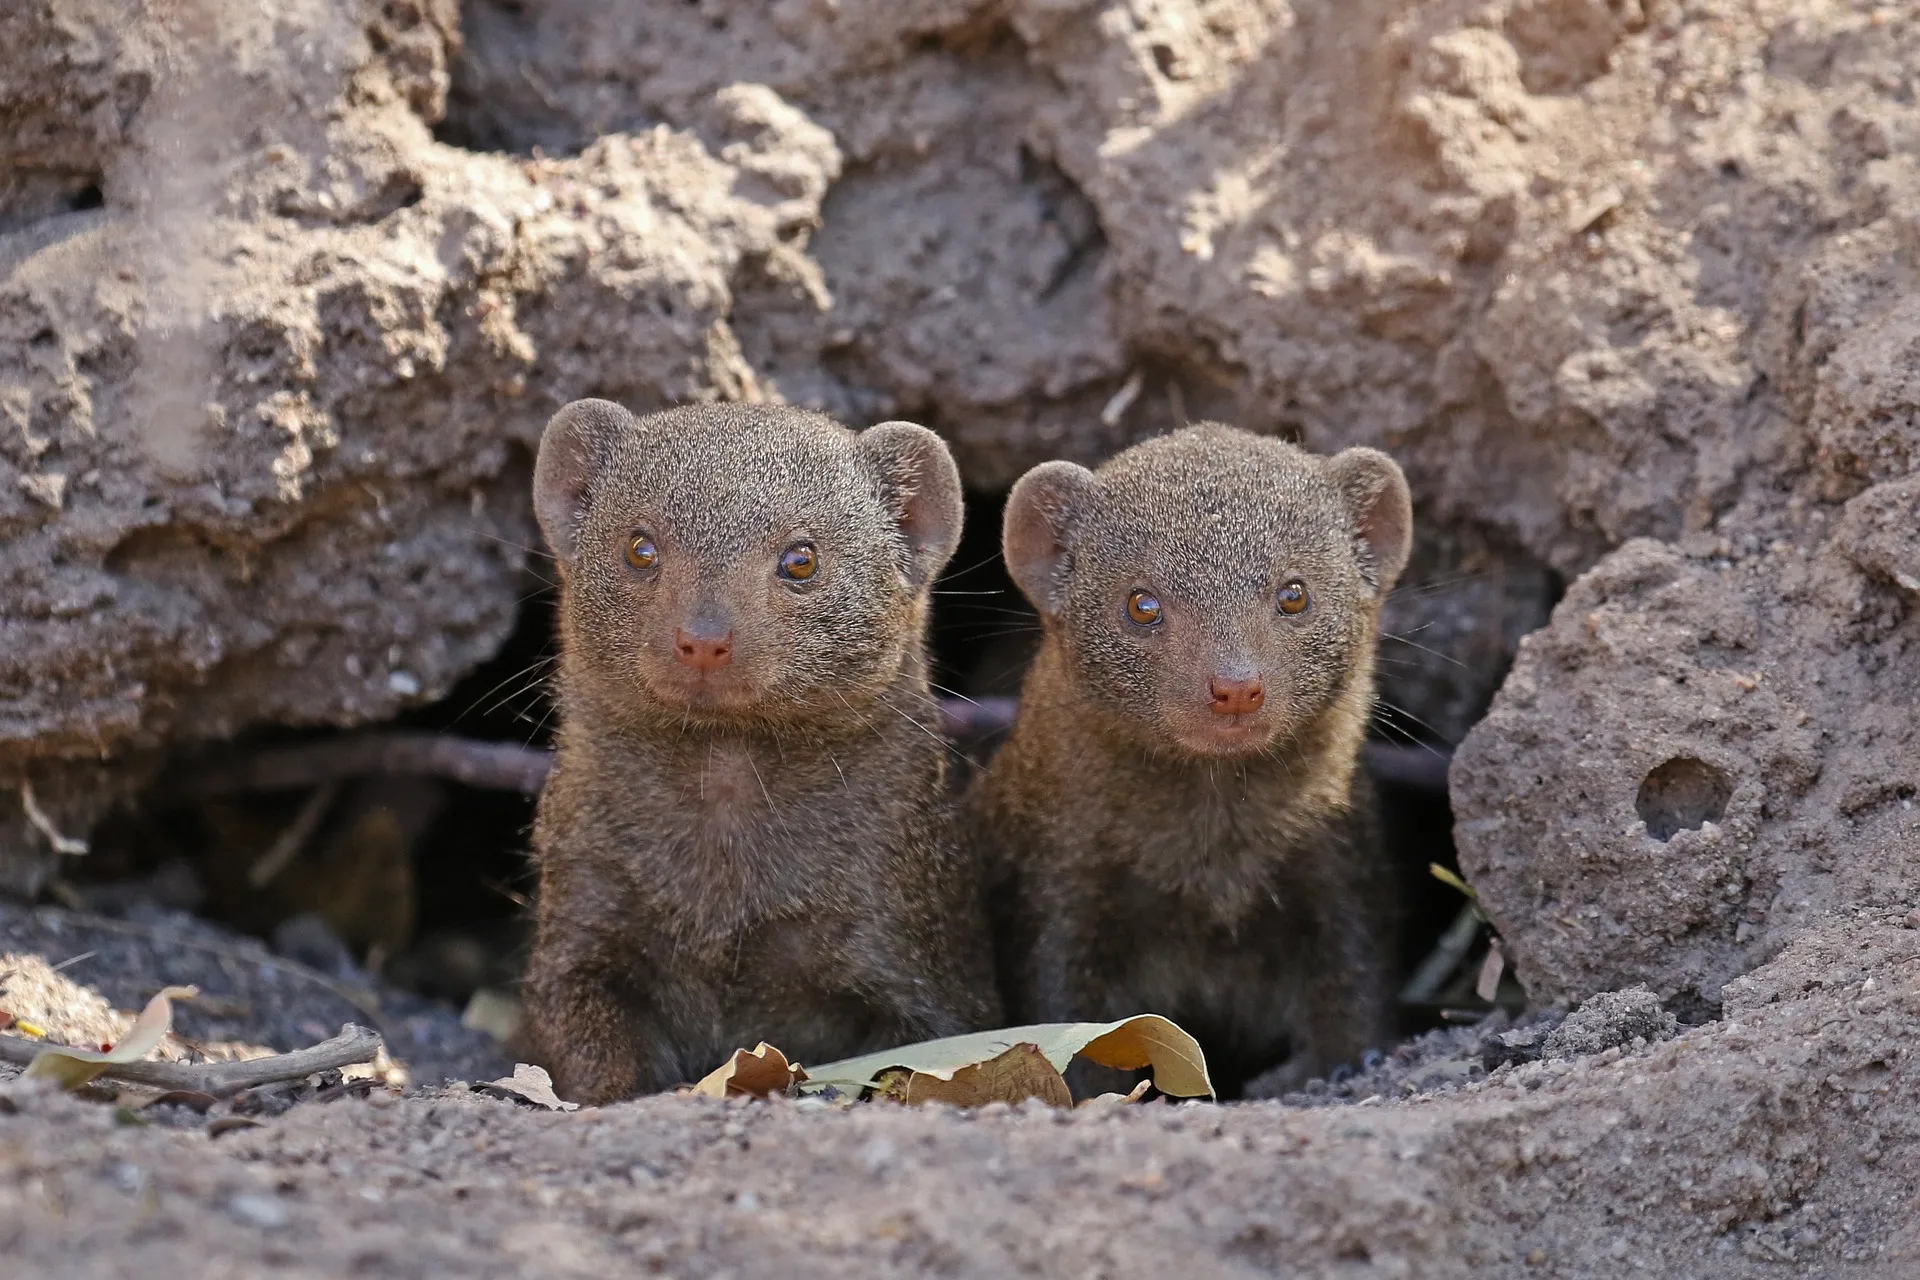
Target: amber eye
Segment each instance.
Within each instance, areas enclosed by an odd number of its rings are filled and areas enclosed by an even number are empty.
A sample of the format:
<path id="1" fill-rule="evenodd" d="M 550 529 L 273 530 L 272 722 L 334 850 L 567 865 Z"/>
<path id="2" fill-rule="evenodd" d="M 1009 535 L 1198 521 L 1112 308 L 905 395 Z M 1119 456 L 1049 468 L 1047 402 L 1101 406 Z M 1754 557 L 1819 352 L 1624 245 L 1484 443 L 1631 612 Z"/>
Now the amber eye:
<path id="1" fill-rule="evenodd" d="M 1135 623 L 1142 626 L 1155 626 L 1161 621 L 1162 607 L 1157 597 L 1145 590 L 1134 590 L 1127 598 L 1127 612 L 1130 619 Z"/>
<path id="2" fill-rule="evenodd" d="M 816 550 L 809 544 L 799 542 L 782 553 L 779 568 L 781 576 L 792 581 L 803 582 L 812 578 L 817 571 L 819 561 Z"/>
<path id="3" fill-rule="evenodd" d="M 1277 592 L 1277 602 L 1279 610 L 1284 614 L 1297 615 L 1303 612 L 1309 607 L 1310 601 L 1309 593 L 1305 585 L 1296 580 L 1283 585 Z"/>
<path id="4" fill-rule="evenodd" d="M 650 570 L 658 564 L 659 552 L 653 540 L 647 534 L 636 534 L 629 543 L 626 552 L 627 561 L 634 568 L 640 570 Z"/>

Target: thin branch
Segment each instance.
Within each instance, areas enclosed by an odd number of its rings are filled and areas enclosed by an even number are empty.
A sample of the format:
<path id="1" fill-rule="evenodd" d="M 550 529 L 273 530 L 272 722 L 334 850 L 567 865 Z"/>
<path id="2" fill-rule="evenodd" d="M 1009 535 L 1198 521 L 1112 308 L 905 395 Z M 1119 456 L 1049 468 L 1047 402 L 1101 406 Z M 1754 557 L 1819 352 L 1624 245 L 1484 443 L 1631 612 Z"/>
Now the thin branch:
<path id="1" fill-rule="evenodd" d="M 30 824 L 47 840 L 56 853 L 73 856 L 86 855 L 91 851 L 87 840 L 66 835 L 59 829 L 39 805 L 30 782 L 23 781 L 19 787 L 23 811 Z"/>
<path id="2" fill-rule="evenodd" d="M 416 776 L 441 778 L 475 788 L 538 794 L 550 770 L 551 754 L 548 749 L 431 733 L 370 731 L 281 747 L 264 748 L 224 758 L 185 774 L 176 793 L 202 797 L 257 791 L 309 789 L 357 776 Z M 1377 781 L 1420 790 L 1446 792 L 1449 754 L 1429 746 L 1368 742 L 1363 749 L 1364 764 Z M 1009 697 L 990 697 L 971 702 L 955 698 L 940 698 L 940 729 L 947 737 L 965 741 L 986 738 L 1012 727 L 1019 701 Z"/>
<path id="3" fill-rule="evenodd" d="M 314 789 L 287 828 L 277 837 L 272 846 L 249 869 L 248 878 L 252 888 L 263 889 L 301 854 L 338 794 L 338 782 L 328 782 Z"/>
<path id="4" fill-rule="evenodd" d="M 183 785 L 192 796 L 211 796 L 256 791 L 305 789 L 356 776 L 423 776 L 443 778 L 476 788 L 538 793 L 550 768 L 550 753 L 542 749 L 422 732 L 370 732 L 328 738 L 284 747 L 265 748 L 226 758 L 209 767 L 188 774 Z"/>
<path id="5" fill-rule="evenodd" d="M 192 1091 L 222 1099 L 263 1084 L 304 1078 L 319 1072 L 372 1061 L 382 1046 L 381 1036 L 371 1029 L 348 1023 L 338 1036 L 308 1048 L 257 1059 L 216 1063 L 190 1064 L 161 1061 L 144 1061 L 108 1065 L 102 1074 L 122 1082 L 171 1091 Z M 42 1052 L 62 1046 L 0 1034 L 0 1061 L 24 1067 Z"/>

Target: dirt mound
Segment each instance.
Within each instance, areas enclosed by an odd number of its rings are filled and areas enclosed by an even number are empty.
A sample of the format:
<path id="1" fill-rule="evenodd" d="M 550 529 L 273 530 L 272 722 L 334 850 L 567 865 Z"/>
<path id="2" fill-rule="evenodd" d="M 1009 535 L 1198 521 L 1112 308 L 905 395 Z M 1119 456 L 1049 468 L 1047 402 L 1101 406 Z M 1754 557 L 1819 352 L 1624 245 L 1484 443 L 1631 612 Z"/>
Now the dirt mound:
<path id="1" fill-rule="evenodd" d="M 148 1128 L 116 1123 L 112 1109 L 0 1084 L 0 1245 L 19 1266 L 41 1274 L 119 1276 L 132 1258 L 159 1274 L 249 1275 L 418 1274 L 597 1276 L 640 1268 L 663 1274 L 1007 1276 L 1011 1274 L 1577 1277 L 1640 1270 L 1706 1278 L 1775 1274 L 1911 1275 L 1920 1247 L 1908 1206 L 1920 1191 L 1920 1087 L 1909 1031 L 1920 1010 L 1920 933 L 1875 915 L 1832 921 L 1728 992 L 1728 1020 L 1660 1043 L 1519 1066 L 1412 1100 L 1313 1109 L 1257 1104 L 950 1111 L 871 1104 L 844 1115 L 823 1103 L 730 1105 L 668 1096 L 560 1115 L 459 1088 L 301 1104 L 257 1128 L 208 1139 L 205 1119 L 179 1108 L 151 1108 Z"/>

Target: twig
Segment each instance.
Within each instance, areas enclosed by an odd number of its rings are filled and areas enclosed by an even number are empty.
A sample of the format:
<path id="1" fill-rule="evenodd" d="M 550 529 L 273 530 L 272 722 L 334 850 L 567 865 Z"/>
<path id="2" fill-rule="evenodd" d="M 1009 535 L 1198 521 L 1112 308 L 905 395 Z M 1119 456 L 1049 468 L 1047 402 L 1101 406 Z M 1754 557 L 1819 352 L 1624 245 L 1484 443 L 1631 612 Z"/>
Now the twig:
<path id="1" fill-rule="evenodd" d="M 1144 383 L 1144 372 L 1136 369 L 1107 402 L 1100 413 L 1102 424 L 1110 428 L 1118 425 L 1141 391 Z"/>
<path id="2" fill-rule="evenodd" d="M 371 731 L 283 747 L 258 749 L 243 757 L 226 758 L 184 777 L 178 792 L 202 798 L 253 791 L 296 790 L 318 787 L 346 778 L 369 775 L 438 777 L 480 789 L 539 793 L 551 767 L 551 752 L 542 748 L 429 733 Z M 1445 793 L 1450 754 L 1428 746 L 1370 742 L 1363 745 L 1363 764 L 1377 781 L 1413 789 Z M 998 696 L 972 702 L 961 699 L 940 699 L 941 729 L 946 736 L 963 741 L 984 738 L 1011 728 L 1019 700 Z"/>
<path id="3" fill-rule="evenodd" d="M 348 1023 L 338 1036 L 308 1048 L 257 1059 L 216 1063 L 190 1064 L 159 1061 L 145 1061 L 107 1065 L 104 1075 L 129 1083 L 166 1090 L 193 1091 L 221 1099 L 260 1085 L 302 1078 L 323 1071 L 373 1061 L 383 1042 L 378 1032 Z M 0 1034 L 0 1061 L 24 1067 L 43 1051 L 62 1047 Z"/>
<path id="4" fill-rule="evenodd" d="M 1399 998 L 1402 1004 L 1419 1005 L 1430 1002 L 1446 979 L 1454 973 L 1478 937 L 1481 920 L 1472 902 L 1463 906 L 1453 922 L 1402 989 Z"/>
<path id="5" fill-rule="evenodd" d="M 87 840 L 66 835 L 59 830 L 37 802 L 30 782 L 22 781 L 19 787 L 24 813 L 30 824 L 46 838 L 55 852 L 70 856 L 86 855 L 91 851 Z"/>
<path id="6" fill-rule="evenodd" d="M 248 881 L 254 889 L 264 888 L 298 857 L 331 806 L 340 786 L 336 780 L 318 786 L 306 799 L 290 824 L 275 840 L 273 845 L 249 868 Z"/>
<path id="7" fill-rule="evenodd" d="M 441 777 L 476 788 L 538 793 L 550 767 L 549 752 L 536 748 L 421 732 L 374 732 L 335 737 L 284 747 L 254 750 L 245 756 L 226 760 L 184 779 L 186 792 L 200 797 L 255 791 L 304 789 L 345 778 L 368 775 Z"/>

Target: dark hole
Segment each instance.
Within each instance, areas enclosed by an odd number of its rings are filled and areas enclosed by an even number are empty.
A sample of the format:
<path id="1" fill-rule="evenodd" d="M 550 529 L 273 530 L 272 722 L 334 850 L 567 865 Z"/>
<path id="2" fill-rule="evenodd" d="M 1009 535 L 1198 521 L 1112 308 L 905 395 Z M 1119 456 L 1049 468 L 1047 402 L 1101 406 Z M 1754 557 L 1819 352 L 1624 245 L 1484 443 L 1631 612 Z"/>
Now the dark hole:
<path id="1" fill-rule="evenodd" d="M 355 813 L 387 806 L 403 829 L 397 847 L 410 850 L 404 944 L 384 952 L 384 977 L 460 1005 L 479 987 L 512 984 L 524 961 L 537 878 L 528 851 L 534 800 L 516 793 L 470 789 L 436 779 L 352 781 L 330 823 L 344 828 Z M 272 938 L 293 908 L 249 886 L 244 876 L 267 846 L 292 823 L 308 795 L 285 792 L 241 797 L 214 806 L 153 795 L 103 840 L 83 874 L 109 879 L 152 875 L 168 863 L 192 865 L 206 890 L 197 909 L 234 927 Z M 963 541 L 934 590 L 932 673 L 944 696 L 1015 698 L 1041 632 L 1036 615 L 1007 573 L 999 548 L 1003 497 L 971 493 Z M 549 589 L 530 599 L 504 649 L 439 702 L 410 713 L 394 726 L 525 745 L 549 746 L 553 725 L 546 684 L 554 651 L 554 595 Z M 1451 810 L 1443 790 L 1384 777 L 1379 780 L 1385 846 L 1396 875 L 1402 911 L 1389 962 L 1402 978 L 1427 957 L 1462 910 L 1461 895 L 1428 873 L 1429 863 L 1455 868 Z M 1442 1023 L 1444 1009 L 1472 1006 L 1470 976 L 1428 1002 L 1402 1009 L 1399 1032 L 1410 1035 Z M 292 871 L 329 885 L 325 850 L 352 843 L 321 831 Z M 965 742 L 957 779 L 964 782 L 969 760 L 988 759 L 995 741 Z M 262 744 L 327 736 L 279 730 L 253 739 Z M 347 938 L 357 957 L 369 956 L 366 938 Z M 546 561 L 534 557 L 532 567 L 550 574 Z M 368 831 L 391 831 L 376 821 Z"/>
<path id="2" fill-rule="evenodd" d="M 1679 1022 L 1688 1026 L 1699 1026 L 1718 1021 L 1722 1015 L 1722 1003 L 1717 1000 L 1710 1000 L 1696 990 L 1682 990 L 1663 1002 L 1666 1011 L 1674 1015 Z"/>
<path id="3" fill-rule="evenodd" d="M 1154 44 L 1151 49 L 1151 55 L 1160 74 L 1168 78 L 1173 78 L 1177 65 L 1177 58 L 1175 52 L 1170 46 L 1163 44 Z"/>
<path id="4" fill-rule="evenodd" d="M 1025 669 L 1037 646 L 1040 632 L 1039 617 L 1009 576 L 999 548 L 1004 497 L 969 494 L 961 543 L 933 591 L 933 680 L 955 695 L 973 698 L 1017 697 Z"/>
<path id="5" fill-rule="evenodd" d="M 1698 829 L 1705 823 L 1722 819 L 1734 787 L 1726 772 L 1694 757 L 1675 757 L 1658 766 L 1643 779 L 1636 798 L 1636 811 L 1655 840 L 1667 841 L 1680 831 Z"/>
<path id="6" fill-rule="evenodd" d="M 79 211 L 97 209 L 104 206 L 104 195 L 98 184 L 89 184 L 76 191 L 68 200 L 70 210 Z"/>

